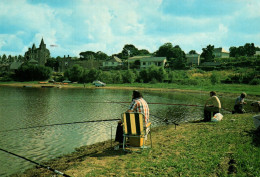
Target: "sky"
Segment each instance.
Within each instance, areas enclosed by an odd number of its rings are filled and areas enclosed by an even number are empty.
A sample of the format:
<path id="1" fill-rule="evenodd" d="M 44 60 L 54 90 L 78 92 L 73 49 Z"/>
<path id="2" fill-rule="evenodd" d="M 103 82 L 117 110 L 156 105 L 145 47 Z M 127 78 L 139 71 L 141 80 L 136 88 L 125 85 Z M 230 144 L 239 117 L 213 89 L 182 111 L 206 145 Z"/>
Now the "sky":
<path id="1" fill-rule="evenodd" d="M 187 53 L 191 50 L 195 50 L 199 53 L 208 45 L 213 45 L 216 47 L 222 47 L 228 51 L 231 46 L 242 46 L 247 43 L 253 43 L 259 47 L 260 43 L 260 0 L 0 0 L 0 55 L 23 55 L 34 43 L 38 48 L 42 37 L 52 57 L 68 55 L 78 57 L 80 52 L 89 51 L 97 52 L 101 51 L 109 55 L 116 54 L 121 52 L 125 44 L 132 44 L 139 49 L 145 49 L 150 52 L 154 52 L 165 43 L 170 42 L 173 46 L 178 45 Z"/>

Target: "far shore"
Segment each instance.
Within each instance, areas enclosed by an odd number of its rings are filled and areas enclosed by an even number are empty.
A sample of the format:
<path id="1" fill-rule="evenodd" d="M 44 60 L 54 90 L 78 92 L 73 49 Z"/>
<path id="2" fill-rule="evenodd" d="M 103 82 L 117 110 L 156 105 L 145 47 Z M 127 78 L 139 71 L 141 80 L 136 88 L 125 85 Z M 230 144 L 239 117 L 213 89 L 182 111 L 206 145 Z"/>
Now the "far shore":
<path id="1" fill-rule="evenodd" d="M 85 84 L 79 83 L 55 83 L 39 82 L 36 81 L 32 82 L 0 82 L 0 86 L 15 87 L 27 87 L 36 88 L 49 87 L 65 89 L 110 89 L 133 90 L 151 91 L 168 92 L 178 92 L 199 93 L 203 93 L 205 94 L 210 92 L 208 91 L 216 91 L 219 95 L 223 95 L 235 97 L 241 93 L 246 92 L 248 96 L 247 98 L 254 100 L 259 100 L 260 94 L 260 85 L 255 86 L 249 85 L 231 85 L 233 84 L 228 85 L 226 84 L 214 85 L 206 87 L 194 86 L 186 86 L 174 84 L 161 83 L 155 84 L 151 84 L 147 83 L 145 84 L 141 83 L 125 84 L 108 84 L 103 87 L 96 87 L 90 83 Z"/>

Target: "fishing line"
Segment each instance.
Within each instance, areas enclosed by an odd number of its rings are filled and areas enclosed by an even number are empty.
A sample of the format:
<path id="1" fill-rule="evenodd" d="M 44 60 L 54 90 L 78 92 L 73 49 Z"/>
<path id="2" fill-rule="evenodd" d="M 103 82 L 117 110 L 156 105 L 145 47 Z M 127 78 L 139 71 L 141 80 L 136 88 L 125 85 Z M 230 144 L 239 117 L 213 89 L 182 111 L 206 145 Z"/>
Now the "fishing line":
<path id="1" fill-rule="evenodd" d="M 41 167 L 49 170 L 58 174 L 66 177 L 70 177 L 70 176 L 57 170 L 52 168 L 48 166 L 43 165 L 37 162 L 31 160 L 27 158 L 11 152 L 3 149 L 1 147 L 0 150 L 7 153 L 20 158 L 30 162 L 37 165 Z"/>
<path id="2" fill-rule="evenodd" d="M 106 120 L 100 120 L 86 121 L 76 122 L 64 123 L 54 124 L 44 125 L 29 127 L 21 128 L 6 130 L 0 131 L 1 132 L 6 132 L 20 130 L 32 129 L 37 128 L 48 127 L 62 125 L 78 124 L 85 123 L 99 122 L 112 121 L 117 121 L 122 119 L 108 119 Z"/>
<path id="3" fill-rule="evenodd" d="M 183 106 L 187 106 L 200 107 L 204 107 L 200 105 L 185 104 L 180 104 L 166 103 L 155 103 L 151 102 L 150 104 L 149 102 L 146 104 L 150 105 L 148 104 L 163 105 L 168 105 Z M 132 102 L 115 102 L 112 101 L 108 102 L 84 102 L 87 103 L 108 103 L 123 104 L 129 104 Z"/>

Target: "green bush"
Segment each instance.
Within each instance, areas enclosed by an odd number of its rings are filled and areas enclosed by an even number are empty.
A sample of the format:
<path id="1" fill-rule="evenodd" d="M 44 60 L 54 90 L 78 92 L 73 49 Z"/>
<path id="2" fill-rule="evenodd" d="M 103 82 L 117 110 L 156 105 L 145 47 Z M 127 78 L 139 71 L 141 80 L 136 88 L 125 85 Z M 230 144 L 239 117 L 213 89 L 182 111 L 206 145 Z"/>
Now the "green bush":
<path id="1" fill-rule="evenodd" d="M 260 85 L 260 79 L 256 78 L 252 79 L 249 83 L 251 85 Z"/>
<path id="2" fill-rule="evenodd" d="M 214 84 L 219 84 L 220 82 L 220 80 L 221 76 L 217 73 L 215 72 L 214 71 L 210 77 L 211 84 L 216 85 Z"/>
<path id="3" fill-rule="evenodd" d="M 15 80 L 22 81 L 36 81 L 45 80 L 49 79 L 52 73 L 51 68 L 43 66 L 39 66 L 30 64 L 25 64 L 21 66 L 15 71 L 14 78 Z"/>

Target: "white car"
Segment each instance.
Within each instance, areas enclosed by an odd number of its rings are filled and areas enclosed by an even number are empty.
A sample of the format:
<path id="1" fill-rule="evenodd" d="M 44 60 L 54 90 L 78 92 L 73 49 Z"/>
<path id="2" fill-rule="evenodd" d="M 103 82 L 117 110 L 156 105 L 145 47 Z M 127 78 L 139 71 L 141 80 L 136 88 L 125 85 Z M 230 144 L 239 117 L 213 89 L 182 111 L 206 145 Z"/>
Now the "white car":
<path id="1" fill-rule="evenodd" d="M 102 87 L 106 85 L 106 84 L 100 81 L 96 80 L 97 81 L 94 81 L 91 83 L 97 87 L 101 87 L 100 86 Z"/>

